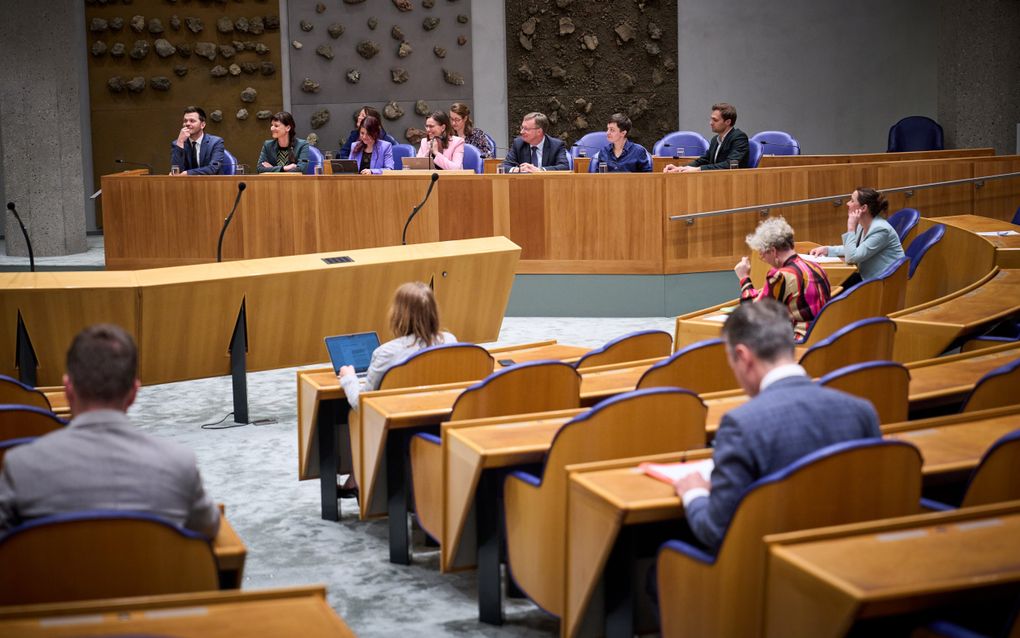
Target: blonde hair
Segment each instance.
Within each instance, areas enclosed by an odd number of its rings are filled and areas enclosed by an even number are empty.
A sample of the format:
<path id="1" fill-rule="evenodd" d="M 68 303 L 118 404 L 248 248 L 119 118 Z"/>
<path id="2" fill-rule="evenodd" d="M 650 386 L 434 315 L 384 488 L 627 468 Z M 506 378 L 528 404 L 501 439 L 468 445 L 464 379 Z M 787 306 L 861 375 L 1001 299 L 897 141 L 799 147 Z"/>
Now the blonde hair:
<path id="1" fill-rule="evenodd" d="M 746 236 L 745 241 L 752 250 L 761 252 L 773 248 L 779 250 L 794 249 L 794 232 L 792 228 L 783 217 L 768 218 L 761 222 L 753 233 Z"/>
<path id="2" fill-rule="evenodd" d="M 425 347 L 437 344 L 440 331 L 438 309 L 433 292 L 424 282 L 410 282 L 402 285 L 397 289 L 390 310 L 390 327 L 395 337 L 412 336 Z"/>

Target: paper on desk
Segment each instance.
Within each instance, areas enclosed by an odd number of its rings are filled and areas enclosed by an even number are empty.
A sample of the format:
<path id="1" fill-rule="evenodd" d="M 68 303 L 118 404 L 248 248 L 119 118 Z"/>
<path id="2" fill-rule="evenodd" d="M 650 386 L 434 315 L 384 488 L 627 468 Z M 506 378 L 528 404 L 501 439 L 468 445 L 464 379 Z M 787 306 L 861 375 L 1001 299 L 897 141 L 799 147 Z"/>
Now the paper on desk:
<path id="1" fill-rule="evenodd" d="M 807 261 L 811 261 L 817 263 L 838 263 L 842 262 L 842 258 L 831 256 L 816 256 L 808 254 L 802 254 L 798 253 L 798 256 Z"/>
<path id="2" fill-rule="evenodd" d="M 661 481 L 672 484 L 694 472 L 698 472 L 706 481 L 710 481 L 710 477 L 715 463 L 711 458 L 704 460 L 665 464 L 647 463 L 641 463 L 639 468 L 647 475 Z"/>
<path id="3" fill-rule="evenodd" d="M 716 315 L 710 315 L 701 318 L 706 321 L 723 323 L 727 320 L 728 316 L 727 314 L 718 314 Z"/>
<path id="4" fill-rule="evenodd" d="M 975 234 L 982 236 L 988 236 L 990 237 L 999 236 L 1003 237 L 1008 236 L 1015 236 L 1020 235 L 1020 232 L 1015 231 L 1011 230 L 1006 230 L 1004 231 L 988 231 L 978 232 Z"/>

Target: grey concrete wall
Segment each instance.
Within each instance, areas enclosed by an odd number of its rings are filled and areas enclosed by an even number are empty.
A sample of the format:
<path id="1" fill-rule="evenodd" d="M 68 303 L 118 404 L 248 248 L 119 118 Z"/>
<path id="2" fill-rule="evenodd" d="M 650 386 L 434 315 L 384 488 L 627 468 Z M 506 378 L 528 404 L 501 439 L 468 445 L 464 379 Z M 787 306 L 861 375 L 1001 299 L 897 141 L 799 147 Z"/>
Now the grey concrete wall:
<path id="1" fill-rule="evenodd" d="M 472 0 L 472 38 L 476 45 L 473 49 L 474 102 L 472 108 L 472 119 L 477 126 L 491 135 L 501 149 L 508 146 L 512 137 L 507 129 L 507 87 L 504 3 L 493 0 Z M 500 150 L 497 155 L 501 156 L 505 153 Z"/>
<path id="2" fill-rule="evenodd" d="M 947 147 L 994 147 L 998 154 L 1020 153 L 1020 144 L 1015 137 L 1020 117 L 1020 3 L 1015 0 L 973 0 L 966 2 L 941 0 L 938 64 L 938 121 L 943 125 Z"/>
<path id="3" fill-rule="evenodd" d="M 62 255 L 85 251 L 86 202 L 84 167 L 87 147 L 83 145 L 83 106 L 89 103 L 83 62 L 86 54 L 83 9 L 79 3 L 23 3 L 14 11 L 6 11 L 0 23 L 0 40 L 3 44 L 3 63 L 0 67 L 0 136 L 3 140 L 2 173 L 4 198 L 15 202 L 29 232 L 36 256 Z M 4 210 L 4 227 L 8 254 L 27 255 L 27 249 L 14 219 Z"/>
<path id="4" fill-rule="evenodd" d="M 709 108 L 714 102 L 727 101 L 737 106 L 739 127 L 750 135 L 760 130 L 785 130 L 798 138 L 805 153 L 854 153 L 886 151 L 888 127 L 905 115 L 937 116 L 937 52 L 940 46 L 937 5 L 926 0 L 860 0 L 848 2 L 734 0 L 723 5 L 699 0 L 679 0 L 678 12 L 679 129 L 698 131 L 707 136 Z M 960 3 L 962 12 L 970 3 Z"/>

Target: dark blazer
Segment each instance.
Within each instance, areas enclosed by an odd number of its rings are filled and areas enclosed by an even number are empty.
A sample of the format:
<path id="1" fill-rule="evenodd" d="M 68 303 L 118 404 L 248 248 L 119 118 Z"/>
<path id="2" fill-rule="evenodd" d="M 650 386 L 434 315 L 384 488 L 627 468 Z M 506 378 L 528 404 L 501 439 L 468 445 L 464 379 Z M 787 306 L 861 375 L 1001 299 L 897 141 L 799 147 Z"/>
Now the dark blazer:
<path id="1" fill-rule="evenodd" d="M 695 498 L 685 510 L 685 516 L 695 537 L 713 551 L 717 551 L 743 494 L 752 483 L 766 475 L 783 468 L 807 454 L 832 444 L 856 439 L 881 437 L 878 419 L 872 404 L 862 399 L 820 386 L 804 376 L 779 379 L 752 400 L 724 415 L 714 440 L 714 469 L 711 476 L 711 490 L 708 497 Z"/>
<path id="2" fill-rule="evenodd" d="M 699 167 L 703 170 L 729 169 L 729 160 L 734 159 L 739 160 L 739 168 L 749 168 L 750 152 L 748 136 L 739 129 L 733 128 L 726 136 L 720 149 L 716 161 L 711 161 L 719 144 L 718 136 L 714 136 L 706 153 L 688 165 L 694 167 Z"/>
<path id="3" fill-rule="evenodd" d="M 341 146 L 338 157 L 341 158 L 348 158 L 353 148 L 353 146 L 359 139 L 359 129 L 350 130 L 347 141 Z M 384 140 L 395 146 L 398 142 L 391 135 L 387 134 L 385 130 L 380 128 L 379 140 Z"/>
<path id="4" fill-rule="evenodd" d="M 548 135 L 544 138 L 546 142 L 543 152 L 542 168 L 547 171 L 558 170 L 568 171 L 570 167 L 568 162 L 566 144 L 557 138 Z M 530 162 L 530 147 L 522 138 L 517 137 L 511 146 L 502 165 L 508 169 Z"/>
<path id="5" fill-rule="evenodd" d="M 277 153 L 279 149 L 277 142 L 273 139 L 269 139 L 264 143 L 259 156 L 257 168 L 257 173 L 270 172 L 283 172 L 283 167 L 277 165 Z M 294 141 L 294 148 L 296 168 L 292 172 L 303 174 L 306 172 L 308 161 L 308 144 L 306 140 L 297 137 Z M 261 165 L 264 161 L 273 165 L 270 169 Z"/>
<path id="6" fill-rule="evenodd" d="M 190 145 L 190 139 L 185 142 L 184 148 L 178 147 L 176 139 L 171 142 L 171 165 L 179 166 L 182 172 L 187 171 L 189 175 L 212 175 L 219 174 L 225 162 L 224 147 L 223 139 L 205 132 L 200 149 L 200 160 L 196 166 L 193 152 L 188 152 Z"/>
<path id="7" fill-rule="evenodd" d="M 383 169 L 394 169 L 394 161 L 392 153 L 392 144 L 379 138 L 375 144 L 370 163 L 370 167 L 372 174 L 381 174 Z M 353 151 L 348 159 L 350 159 L 360 163 L 362 159 L 362 151 L 360 147 L 357 151 Z"/>

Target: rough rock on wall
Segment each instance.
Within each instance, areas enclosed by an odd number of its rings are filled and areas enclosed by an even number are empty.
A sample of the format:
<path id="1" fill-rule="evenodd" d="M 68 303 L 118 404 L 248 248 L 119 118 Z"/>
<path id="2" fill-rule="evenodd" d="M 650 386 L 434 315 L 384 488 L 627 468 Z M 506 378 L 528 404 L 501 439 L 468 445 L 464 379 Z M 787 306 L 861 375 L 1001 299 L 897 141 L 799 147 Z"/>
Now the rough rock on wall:
<path id="1" fill-rule="evenodd" d="M 677 46 L 677 9 L 675 3 L 634 0 L 627 2 L 572 2 L 561 0 L 527 0 L 507 3 L 506 12 L 508 99 L 509 131 L 517 131 L 524 114 L 533 111 L 545 112 L 552 122 L 552 134 L 569 142 L 575 142 L 585 133 L 603 130 L 610 116 L 618 111 L 628 114 L 634 123 L 630 138 L 649 148 L 661 137 L 674 129 L 678 119 Z"/>

